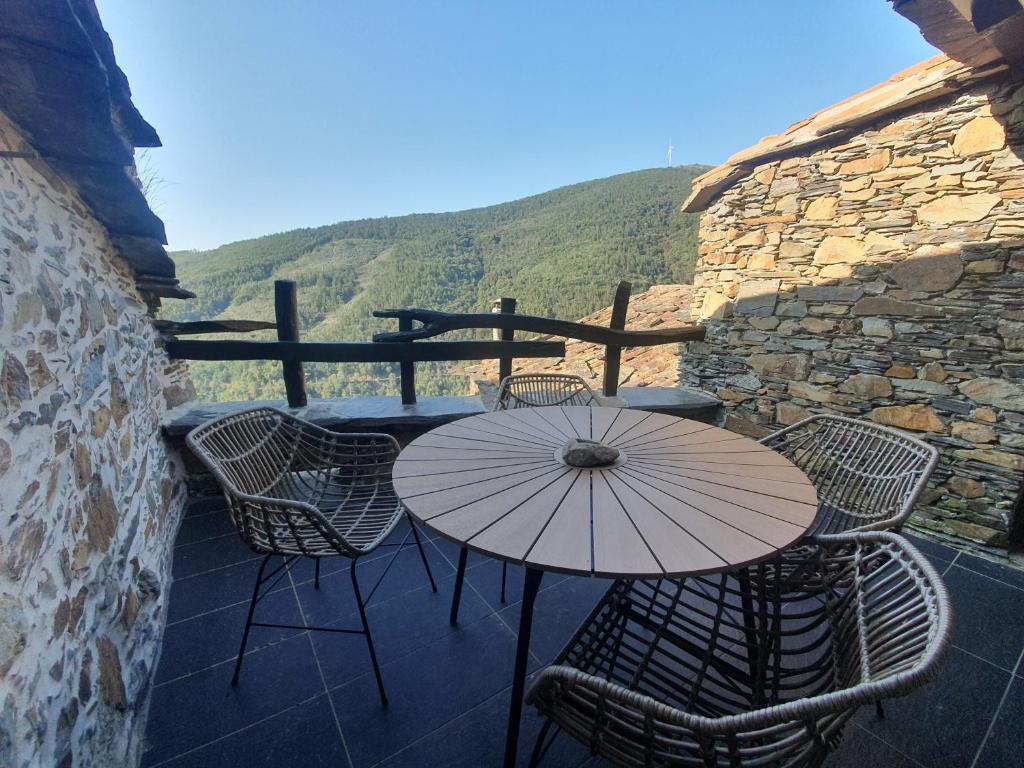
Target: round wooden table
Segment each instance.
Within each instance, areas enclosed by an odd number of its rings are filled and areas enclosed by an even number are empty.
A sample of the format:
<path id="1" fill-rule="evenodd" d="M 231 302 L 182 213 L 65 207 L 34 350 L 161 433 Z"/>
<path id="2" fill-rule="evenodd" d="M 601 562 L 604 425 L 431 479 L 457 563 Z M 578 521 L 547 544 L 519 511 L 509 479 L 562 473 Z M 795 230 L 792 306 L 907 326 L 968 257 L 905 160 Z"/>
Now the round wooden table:
<path id="1" fill-rule="evenodd" d="M 725 570 L 769 558 L 801 539 L 817 513 L 817 495 L 807 476 L 783 456 L 749 438 L 699 422 L 655 413 L 616 408 L 569 406 L 516 409 L 477 415 L 436 428 L 409 443 L 393 466 L 394 487 L 412 517 L 461 547 L 451 619 L 455 623 L 468 549 L 526 568 L 504 764 L 514 766 L 535 598 L 545 571 L 623 579 L 680 577 Z M 619 460 L 609 467 L 576 468 L 561 459 L 563 445 L 575 438 L 597 441 L 620 450 Z"/>

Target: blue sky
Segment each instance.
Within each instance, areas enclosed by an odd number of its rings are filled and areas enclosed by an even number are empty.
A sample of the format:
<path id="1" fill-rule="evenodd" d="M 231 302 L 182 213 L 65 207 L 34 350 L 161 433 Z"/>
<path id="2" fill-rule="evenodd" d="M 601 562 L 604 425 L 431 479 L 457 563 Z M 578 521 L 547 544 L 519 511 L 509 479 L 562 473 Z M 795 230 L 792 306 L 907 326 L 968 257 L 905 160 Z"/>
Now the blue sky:
<path id="1" fill-rule="evenodd" d="M 443 2 L 214 0 L 98 0 L 99 10 L 141 112 L 159 131 L 165 147 L 151 152 L 151 163 L 165 182 L 155 202 L 174 248 L 204 248 L 247 237 L 354 218 L 470 208 L 505 201 L 575 182 L 665 164 L 669 138 L 675 146 L 674 163 L 716 162 L 818 109 L 872 85 L 937 52 L 884 0 L 757 0 L 649 2 Z"/>

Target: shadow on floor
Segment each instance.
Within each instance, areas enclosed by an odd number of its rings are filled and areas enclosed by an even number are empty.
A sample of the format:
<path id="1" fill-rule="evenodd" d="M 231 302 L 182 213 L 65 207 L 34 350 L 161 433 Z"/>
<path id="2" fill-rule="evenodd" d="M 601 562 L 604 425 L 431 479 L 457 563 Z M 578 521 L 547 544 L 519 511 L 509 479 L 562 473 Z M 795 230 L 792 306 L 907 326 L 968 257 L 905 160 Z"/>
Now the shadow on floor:
<path id="1" fill-rule="evenodd" d="M 167 626 L 151 704 L 143 767 L 256 766 L 449 767 L 484 768 L 501 764 L 522 572 L 510 567 L 509 603 L 500 603 L 500 564 L 471 554 L 458 628 L 447 624 L 458 549 L 442 540 L 430 539 L 427 550 L 440 592 L 432 594 L 415 549 L 404 550 L 372 599 L 368 612 L 391 705 L 380 709 L 363 637 L 254 628 L 238 689 L 229 684 L 258 559 L 237 540 L 225 511 L 199 502 L 189 509 L 177 540 Z M 884 721 L 866 708 L 855 717 L 839 750 L 828 761 L 829 768 L 994 768 L 1019 764 L 1024 748 L 1024 573 L 912 536 L 944 576 L 956 609 L 955 643 L 939 679 L 908 698 L 887 702 Z M 359 625 L 344 559 L 324 563 L 320 590 L 313 589 L 311 563 L 300 563 L 260 607 L 264 620 L 280 623 L 332 623 L 340 627 Z M 608 581 L 546 575 L 536 607 L 532 647 L 532 670 L 552 660 L 607 587 Z M 557 740 L 542 764 L 547 768 L 604 765 L 563 735 Z M 527 710 L 519 747 L 524 766 L 541 721 Z M 382 569 L 390 551 L 360 563 L 369 584 Z"/>

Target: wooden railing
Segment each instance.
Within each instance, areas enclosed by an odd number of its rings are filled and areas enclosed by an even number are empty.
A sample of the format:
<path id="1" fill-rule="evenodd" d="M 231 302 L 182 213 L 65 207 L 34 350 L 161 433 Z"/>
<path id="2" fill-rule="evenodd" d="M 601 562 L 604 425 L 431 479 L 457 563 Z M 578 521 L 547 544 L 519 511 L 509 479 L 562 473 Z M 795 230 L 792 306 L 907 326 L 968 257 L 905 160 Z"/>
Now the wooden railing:
<path id="1" fill-rule="evenodd" d="M 514 340 L 517 331 L 571 338 L 605 345 L 604 393 L 612 397 L 617 393 L 622 348 L 661 345 L 704 338 L 704 327 L 694 326 L 641 331 L 624 331 L 631 289 L 630 283 L 621 281 L 616 292 L 609 327 L 517 314 L 515 298 L 501 298 L 498 312 L 457 314 L 421 309 L 398 309 L 374 311 L 374 317 L 398 319 L 398 331 L 375 334 L 372 342 L 301 342 L 299 332 L 296 287 L 293 281 L 275 281 L 275 324 L 252 321 L 203 321 L 191 323 L 161 322 L 159 327 L 169 337 L 164 343 L 170 358 L 215 361 L 246 360 L 281 360 L 289 407 L 303 407 L 308 403 L 303 362 L 349 363 L 399 362 L 402 403 L 415 404 L 415 366 L 416 362 L 499 360 L 499 377 L 509 376 L 516 358 L 565 357 L 565 342 L 549 340 Z M 214 340 L 179 340 L 175 336 L 207 333 L 240 332 L 276 328 L 278 341 Z M 500 338 L 493 340 L 421 341 L 450 331 L 486 328 L 500 330 Z"/>

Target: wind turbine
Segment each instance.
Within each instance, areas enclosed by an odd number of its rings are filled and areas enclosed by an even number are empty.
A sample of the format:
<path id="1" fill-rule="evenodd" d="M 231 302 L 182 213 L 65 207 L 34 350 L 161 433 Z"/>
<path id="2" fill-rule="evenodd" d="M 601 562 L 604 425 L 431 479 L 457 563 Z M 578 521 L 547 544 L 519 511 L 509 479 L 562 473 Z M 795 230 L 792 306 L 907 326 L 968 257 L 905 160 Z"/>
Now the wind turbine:
<path id="1" fill-rule="evenodd" d="M 673 147 L 671 137 L 668 144 L 667 161 L 668 167 L 672 167 L 672 159 Z"/>

